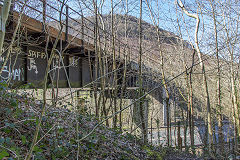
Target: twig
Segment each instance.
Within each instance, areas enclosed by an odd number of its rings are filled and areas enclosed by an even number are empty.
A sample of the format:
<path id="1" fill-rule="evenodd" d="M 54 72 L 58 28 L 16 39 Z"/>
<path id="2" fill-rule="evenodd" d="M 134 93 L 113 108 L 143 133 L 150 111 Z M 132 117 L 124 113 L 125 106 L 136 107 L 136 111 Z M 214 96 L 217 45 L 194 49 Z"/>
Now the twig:
<path id="1" fill-rule="evenodd" d="M 34 144 L 36 145 L 50 132 L 56 125 L 55 123 L 42 137 Z"/>

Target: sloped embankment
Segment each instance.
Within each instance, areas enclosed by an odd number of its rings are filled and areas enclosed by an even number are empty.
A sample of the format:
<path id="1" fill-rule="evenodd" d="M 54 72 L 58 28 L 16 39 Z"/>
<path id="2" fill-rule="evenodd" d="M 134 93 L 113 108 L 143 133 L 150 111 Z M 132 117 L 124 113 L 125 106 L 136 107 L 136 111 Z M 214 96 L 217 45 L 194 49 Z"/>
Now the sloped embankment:
<path id="1" fill-rule="evenodd" d="M 122 135 L 121 131 L 110 129 L 103 125 L 97 128 L 93 134 L 78 144 L 77 142 L 76 125 L 77 120 L 79 123 L 79 131 L 78 136 L 80 138 L 89 133 L 98 122 L 93 116 L 76 114 L 67 109 L 63 107 L 63 108 L 48 107 L 46 113 L 43 119 L 37 144 L 34 149 L 33 155 L 35 159 L 43 160 L 44 159 L 76 159 L 78 149 L 79 147 L 79 159 L 164 159 L 164 157 L 167 153 L 167 150 L 162 148 L 157 149 L 151 146 L 141 145 L 140 140 L 129 134 Z M 24 159 L 28 150 L 30 147 L 41 110 L 42 104 L 32 99 L 28 98 L 28 94 L 19 96 L 17 93 L 9 93 L 1 84 L 0 93 L 0 159 Z"/>

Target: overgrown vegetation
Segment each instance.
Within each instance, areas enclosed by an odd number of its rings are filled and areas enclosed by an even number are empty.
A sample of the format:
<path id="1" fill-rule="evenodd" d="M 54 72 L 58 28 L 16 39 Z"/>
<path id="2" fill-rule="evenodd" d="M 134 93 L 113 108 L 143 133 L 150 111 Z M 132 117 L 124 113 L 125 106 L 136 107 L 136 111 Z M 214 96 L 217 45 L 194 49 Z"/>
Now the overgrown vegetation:
<path id="1" fill-rule="evenodd" d="M 42 105 L 42 103 L 30 98 L 28 94 L 19 96 L 18 94 L 9 91 L 5 82 L 1 82 L 0 89 L 0 127 L 0 159 L 24 159 L 29 148 L 33 137 L 33 133 L 38 122 Z M 80 143 L 80 154 L 79 152 L 80 159 L 150 159 L 163 159 L 165 155 L 165 149 L 157 148 L 141 144 L 141 140 L 136 137 L 128 133 L 124 134 L 118 129 L 111 129 L 103 125 L 101 125 L 95 132 Z M 59 108 L 48 106 L 46 114 L 43 118 L 43 120 L 38 140 L 33 153 L 34 159 L 42 160 L 49 159 L 75 159 L 77 148 L 75 122 L 73 117 L 75 113 L 69 109 Z M 80 126 L 79 136 L 82 137 L 92 130 L 94 126 L 98 123 L 97 119 L 89 115 L 78 115 L 78 119 Z"/>
<path id="2" fill-rule="evenodd" d="M 238 156 L 240 137 L 239 103 L 240 98 L 239 57 L 239 21 L 240 17 L 239 6 L 240 1 L 217 1 L 167 0 L 77 0 L 71 1 L 63 0 L 36 0 L 2 0 L 1 4 L 0 27 L 0 88 L 0 159 L 85 159 L 164 159 L 193 158 L 191 154 L 183 153 L 182 150 L 208 157 L 219 159 L 226 159 L 229 155 Z M 179 148 L 179 152 L 168 148 Z M 28 92 L 18 91 L 28 88 Z"/>

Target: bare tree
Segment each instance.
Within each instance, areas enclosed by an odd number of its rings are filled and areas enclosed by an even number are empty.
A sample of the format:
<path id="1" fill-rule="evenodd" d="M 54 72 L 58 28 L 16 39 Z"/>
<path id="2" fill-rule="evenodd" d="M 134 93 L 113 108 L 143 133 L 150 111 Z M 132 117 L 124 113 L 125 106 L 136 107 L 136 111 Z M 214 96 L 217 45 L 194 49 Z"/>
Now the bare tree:
<path id="1" fill-rule="evenodd" d="M 215 42 L 215 49 L 217 61 L 217 107 L 216 107 L 218 110 L 217 114 L 218 118 L 219 137 L 219 141 L 220 151 L 221 154 L 224 153 L 224 145 L 223 128 L 223 118 L 222 114 L 221 91 L 221 75 L 220 64 L 219 55 L 218 38 L 217 24 L 216 17 L 216 5 L 214 1 L 212 0 L 209 1 L 212 9 L 212 15 L 214 23 Z"/>
<path id="2" fill-rule="evenodd" d="M 181 0 L 177 1 L 179 6 L 184 12 L 186 15 L 195 19 L 196 19 L 195 39 L 195 45 L 198 56 L 202 70 L 204 85 L 206 99 L 207 117 L 207 124 L 208 128 L 209 142 L 210 143 L 209 148 L 210 154 L 213 150 L 213 136 L 212 127 L 211 112 L 210 99 L 209 95 L 207 79 L 205 71 L 205 67 L 203 61 L 202 54 L 199 47 L 198 40 L 198 33 L 200 20 L 198 14 L 192 14 L 187 11 L 183 4 Z"/>
<path id="3" fill-rule="evenodd" d="M 151 15 L 152 21 L 154 24 L 156 29 L 157 35 L 158 46 L 160 58 L 160 64 L 161 74 L 162 82 L 164 87 L 165 97 L 164 102 L 165 100 L 166 110 L 166 116 L 165 114 L 167 121 L 166 123 L 167 127 L 167 145 L 170 146 L 170 138 L 171 134 L 170 125 L 170 106 L 169 102 L 170 100 L 170 96 L 168 86 L 166 82 L 165 72 L 164 65 L 164 56 L 163 52 L 164 52 L 162 48 L 162 44 L 160 31 L 158 25 L 159 27 L 159 21 L 156 22 L 155 17 L 154 19 L 154 14 L 153 14 L 149 4 L 146 0 L 146 2 Z M 160 17 L 157 17 L 158 21 Z"/>
<path id="4" fill-rule="evenodd" d="M 45 71 L 44 80 L 43 97 L 43 106 L 42 108 L 40 117 L 38 121 L 34 135 L 33 140 L 31 144 L 31 146 L 25 158 L 26 160 L 30 160 L 32 158 L 32 154 L 37 141 L 40 129 L 42 122 L 43 116 L 45 115 L 47 103 L 46 101 L 47 97 L 46 93 L 47 91 L 47 87 L 48 77 L 51 65 L 55 54 L 55 50 L 59 41 L 59 39 L 62 33 L 63 25 L 60 23 L 60 27 L 61 27 L 59 31 L 56 39 L 54 43 L 53 48 L 52 48 L 50 57 L 47 62 L 47 67 Z M 59 14 L 60 16 L 60 22 L 61 22 L 62 13 L 64 5 L 64 2 L 62 2 L 61 10 Z M 49 42 L 49 34 L 47 37 L 47 43 L 45 48 L 46 50 L 47 51 L 47 47 Z M 47 56 L 47 52 L 46 51 L 46 53 Z"/>
<path id="5" fill-rule="evenodd" d="M 144 94 L 143 89 L 143 85 L 142 68 L 142 16 L 143 2 L 144 1 L 140 0 L 140 10 L 139 27 L 139 58 L 138 63 L 139 71 L 138 75 L 139 79 L 138 78 L 139 82 L 139 97 L 142 97 Z M 139 109 L 141 120 L 142 129 L 143 135 L 143 139 L 144 143 L 147 143 L 148 139 L 147 138 L 147 127 L 145 122 L 146 120 L 145 121 L 144 110 L 144 105 L 143 107 L 144 102 L 144 98 L 141 98 L 139 104 Z"/>

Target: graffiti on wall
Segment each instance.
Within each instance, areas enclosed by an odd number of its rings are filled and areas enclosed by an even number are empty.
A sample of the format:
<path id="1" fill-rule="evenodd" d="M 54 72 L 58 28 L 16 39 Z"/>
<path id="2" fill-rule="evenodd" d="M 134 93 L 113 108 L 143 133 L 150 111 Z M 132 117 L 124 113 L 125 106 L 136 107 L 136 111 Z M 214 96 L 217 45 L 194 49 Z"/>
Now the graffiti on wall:
<path id="1" fill-rule="evenodd" d="M 73 56 L 69 58 L 69 60 L 70 66 L 75 67 L 77 67 L 79 64 L 80 57 Z"/>
<path id="2" fill-rule="evenodd" d="M 37 74 L 39 73 L 39 69 L 43 69 L 41 68 L 44 64 L 44 67 L 47 63 L 47 57 L 48 57 L 44 50 L 41 48 L 39 48 L 35 47 L 37 48 L 32 48 L 28 50 L 28 71 L 34 71 L 35 74 Z M 63 55 L 61 60 L 59 56 L 60 55 L 54 54 L 52 65 L 53 69 L 62 68 L 60 67 L 61 65 L 60 61 L 65 59 Z"/>
<path id="3" fill-rule="evenodd" d="M 2 80 L 6 81 L 10 80 L 17 81 L 24 81 L 24 69 L 22 65 L 21 65 L 22 63 L 21 58 L 18 58 L 15 62 L 16 54 L 20 52 L 19 48 L 13 48 L 11 51 L 11 55 L 12 55 L 8 60 L 7 64 L 4 66 L 2 66 L 2 65 L 6 59 L 4 58 L 6 57 L 0 57 L 0 64 L 3 68 L 2 72 L 0 76 Z"/>
<path id="4" fill-rule="evenodd" d="M 34 84 L 35 87 L 42 87 L 44 79 L 46 72 L 48 61 L 49 56 L 50 58 L 50 54 L 51 50 L 48 50 L 48 54 L 43 47 L 35 46 L 29 46 L 27 49 L 27 62 L 26 67 L 27 71 L 26 75 L 27 79 L 28 82 Z M 56 53 L 53 54 L 53 59 L 50 67 L 48 83 L 50 83 L 54 84 L 58 83 L 58 86 L 63 87 L 67 87 L 67 80 L 65 71 L 63 66 L 67 66 L 68 64 L 66 56 L 61 57 Z"/>
<path id="5" fill-rule="evenodd" d="M 45 52 L 44 48 L 36 46 L 28 46 L 26 52 L 23 52 L 22 49 L 18 50 L 14 49 L 11 50 L 11 55 L 8 60 L 6 65 L 1 67 L 5 60 L 5 55 L 0 58 L 0 66 L 3 70 L 0 76 L 0 80 L 9 81 L 13 82 L 13 84 L 18 84 L 24 82 L 32 83 L 36 87 L 41 87 L 45 74 L 47 66 L 49 54 Z M 91 75 L 82 75 L 82 68 L 86 68 L 85 70 L 89 69 L 88 65 L 88 61 L 86 59 L 86 66 L 83 66 L 82 61 L 82 57 L 76 56 L 71 56 L 63 55 L 61 56 L 55 53 L 54 55 L 49 74 L 51 77 L 51 83 L 58 82 L 60 87 L 67 87 L 67 76 L 69 76 L 70 83 L 76 87 L 82 86 L 82 78 Z M 67 66 L 65 71 L 64 66 Z M 86 82 L 91 81 L 87 80 Z"/>
<path id="6" fill-rule="evenodd" d="M 12 69 L 9 67 L 8 69 L 8 66 L 4 66 L 3 68 L 4 68 L 1 75 L 1 78 L 6 81 L 11 79 L 15 81 L 24 81 L 23 70 L 23 68 L 18 68 Z"/>
<path id="7" fill-rule="evenodd" d="M 42 51 L 37 51 L 30 49 L 28 51 L 28 57 L 33 58 L 37 58 L 46 59 L 47 57 L 46 53 Z"/>
<path id="8" fill-rule="evenodd" d="M 37 73 L 38 75 L 38 71 L 36 63 L 34 58 L 28 58 L 30 62 L 28 68 L 29 71 L 34 70 L 36 75 Z"/>
<path id="9" fill-rule="evenodd" d="M 46 67 L 47 55 L 44 51 L 44 49 L 43 48 L 33 47 L 29 47 L 27 53 L 27 65 L 28 75 L 28 79 L 32 77 L 33 80 L 37 80 L 37 77 L 41 78 L 44 74 L 44 71 Z"/>

